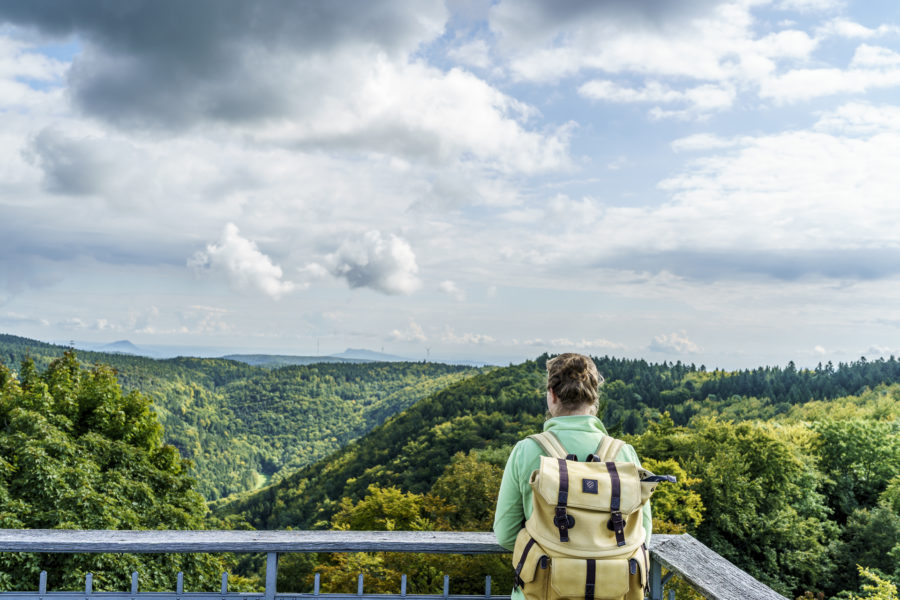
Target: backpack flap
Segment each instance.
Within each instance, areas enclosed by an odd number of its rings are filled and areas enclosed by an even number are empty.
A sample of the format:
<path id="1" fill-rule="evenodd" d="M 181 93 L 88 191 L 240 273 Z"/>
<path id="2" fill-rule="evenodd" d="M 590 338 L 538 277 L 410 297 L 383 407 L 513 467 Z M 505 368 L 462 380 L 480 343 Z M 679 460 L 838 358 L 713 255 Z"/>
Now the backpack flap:
<path id="1" fill-rule="evenodd" d="M 618 479 L 619 510 L 623 515 L 628 515 L 638 510 L 644 502 L 638 468 L 634 463 L 626 462 L 605 463 L 564 461 L 567 481 L 567 503 L 570 508 L 610 512 L 613 499 L 614 477 Z M 561 470 L 559 459 L 541 456 L 540 468 L 532 474 L 532 486 L 534 493 L 538 494 L 546 504 L 557 505 L 560 490 Z M 609 464 L 614 465 L 615 474 Z"/>
<path id="2" fill-rule="evenodd" d="M 632 581 L 628 559 L 612 559 L 600 560 L 553 557 L 550 576 L 551 597 L 562 599 L 582 599 L 589 597 L 596 599 L 619 599 L 628 594 Z"/>
<path id="3" fill-rule="evenodd" d="M 675 483 L 676 479 L 675 476 L 667 475 L 655 475 L 643 468 L 639 468 L 638 472 L 640 479 L 642 501 L 645 502 L 650 499 L 657 486 L 661 482 L 668 482 Z"/>

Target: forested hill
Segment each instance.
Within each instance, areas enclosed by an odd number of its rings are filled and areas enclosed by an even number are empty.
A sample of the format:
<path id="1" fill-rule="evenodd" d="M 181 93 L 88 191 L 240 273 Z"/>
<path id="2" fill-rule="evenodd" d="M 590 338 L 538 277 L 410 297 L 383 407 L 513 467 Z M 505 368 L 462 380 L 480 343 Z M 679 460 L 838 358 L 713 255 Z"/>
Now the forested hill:
<path id="1" fill-rule="evenodd" d="M 331 516 L 341 498 L 361 499 L 369 484 L 396 485 L 411 492 L 427 492 L 455 452 L 503 447 L 525 435 L 539 430 L 545 414 L 545 357 L 471 377 L 423 400 L 324 461 L 300 470 L 281 483 L 217 507 L 219 514 L 240 513 L 257 528 L 312 527 Z M 807 401 L 844 397 L 878 385 L 900 382 L 900 363 L 896 359 L 856 362 L 808 370 L 772 367 L 738 372 L 712 371 L 679 363 L 652 364 L 645 361 L 605 357 L 594 359 L 605 378 L 601 415 L 614 434 L 639 434 L 668 411 L 677 425 L 688 423 L 691 417 L 709 415 L 739 420 L 772 418 L 786 413 L 793 407 Z"/>
<path id="2" fill-rule="evenodd" d="M 152 399 L 152 406 L 164 427 L 165 441 L 176 446 L 184 457 L 193 461 L 200 492 L 209 500 L 255 488 L 325 456 L 363 434 L 392 415 L 450 384 L 478 371 L 470 368 L 431 363 L 378 363 L 348 364 L 329 363 L 269 369 L 223 359 L 182 358 L 159 360 L 121 354 L 78 352 L 77 357 L 84 364 L 102 363 L 114 367 L 123 389 L 140 391 Z M 27 356 L 41 369 L 68 350 L 62 347 L 8 335 L 0 335 L 0 361 L 16 371 Z"/>
<path id="3" fill-rule="evenodd" d="M 790 597 L 820 592 L 858 591 L 863 581 L 856 564 L 869 568 L 868 574 L 900 582 L 900 388 L 895 360 L 845 364 L 831 370 L 764 369 L 742 373 L 707 372 L 695 367 L 605 358 L 596 360 L 607 381 L 605 421 L 619 430 L 628 423 L 635 434 L 625 436 L 652 471 L 677 475 L 680 483 L 662 488 L 654 503 L 655 531 L 667 533 L 689 532 L 752 575 Z M 545 358 L 471 376 L 421 401 L 319 463 L 303 468 L 278 484 L 213 505 L 217 517 L 239 516 L 258 528 L 456 528 L 482 530 L 489 529 L 502 467 L 514 442 L 541 429 L 545 408 Z M 338 562 L 317 565 L 334 585 L 344 580 L 338 574 L 368 567 L 388 573 L 406 568 L 386 559 L 374 566 L 359 567 Z M 772 397 L 738 396 L 741 384 L 750 393 L 759 374 Z M 717 390 L 724 398 L 702 398 L 704 388 Z M 468 569 L 482 580 L 484 574 L 474 562 Z M 677 414 L 684 425 L 679 427 L 666 413 Z M 845 395 L 848 380 L 860 387 Z"/>
<path id="4" fill-rule="evenodd" d="M 341 497 L 361 499 L 370 484 L 399 487 L 407 491 L 426 492 L 456 452 L 465 452 L 472 448 L 502 447 L 518 440 L 523 431 L 536 431 L 543 420 L 542 413 L 544 374 L 534 361 L 485 373 L 455 384 L 419 402 L 325 460 L 296 472 L 278 484 L 220 506 L 216 512 L 222 515 L 239 513 L 256 528 L 269 529 L 292 527 L 301 529 L 314 527 L 318 521 L 330 519 Z"/>

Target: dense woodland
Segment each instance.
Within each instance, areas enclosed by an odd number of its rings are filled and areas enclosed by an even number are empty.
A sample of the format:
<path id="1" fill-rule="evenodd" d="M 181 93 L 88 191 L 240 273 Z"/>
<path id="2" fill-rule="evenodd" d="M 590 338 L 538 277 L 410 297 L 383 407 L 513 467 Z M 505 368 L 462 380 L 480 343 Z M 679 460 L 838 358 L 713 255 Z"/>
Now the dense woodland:
<path id="1" fill-rule="evenodd" d="M 312 463 L 363 434 L 392 415 L 472 372 L 471 368 L 430 363 L 329 363 L 268 369 L 229 360 L 186 358 L 158 360 L 122 354 L 78 352 L 78 359 L 85 364 L 104 363 L 114 368 L 121 386 L 147 395 L 164 428 L 164 441 L 178 448 L 182 456 L 192 461 L 200 492 L 208 501 L 277 481 L 282 474 Z M 63 355 L 67 348 L 0 334 L 0 362 L 13 369 L 29 358 L 39 368 L 45 367 L 55 358 Z"/>
<path id="2" fill-rule="evenodd" d="M 362 437 L 260 489 L 216 501 L 205 517 L 187 463 L 162 442 L 150 405 L 164 421 L 190 418 L 191 410 L 160 409 L 158 392 L 121 392 L 110 368 L 80 366 L 70 354 L 43 371 L 30 363 L 0 371 L 0 449 L 0 527 L 212 527 L 489 530 L 501 471 L 514 442 L 540 429 L 544 418 L 544 357 L 515 366 L 477 371 L 449 371 L 425 381 L 449 377 L 417 402 L 415 398 Z M 653 502 L 656 532 L 688 532 L 789 598 L 822 593 L 827 597 L 887 599 L 900 581 L 900 364 L 894 359 L 821 366 L 811 370 L 788 367 L 725 372 L 686 365 L 599 357 L 597 364 L 606 378 L 603 414 L 608 427 L 635 446 L 648 469 L 677 475 L 680 483 L 661 487 Z M 307 590 L 313 571 L 322 572 L 324 591 L 355 590 L 355 573 L 368 572 L 367 591 L 397 592 L 401 572 L 410 573 L 410 592 L 439 592 L 441 573 L 450 573 L 454 590 L 480 592 L 486 574 L 494 575 L 496 590 L 510 584 L 506 557 L 409 556 L 384 553 L 372 555 L 287 555 L 280 565 L 279 591 Z M 276 413 L 289 409 L 281 399 L 317 390 L 294 368 L 264 372 L 227 362 L 179 360 L 164 368 L 196 368 L 199 381 L 216 381 L 212 390 Z M 410 377 L 411 365 L 360 365 L 315 366 L 320 389 L 333 377 L 335 389 L 356 386 L 347 396 L 370 389 L 365 377 L 383 377 L 388 381 Z M 252 557 L 197 557 L 184 568 L 198 583 L 223 566 L 244 576 L 235 585 L 258 586 L 260 562 Z M 121 473 L 105 447 L 124 443 L 143 467 Z M 0 569 L 8 573 L 34 572 L 39 558 L 0 554 Z M 82 471 L 96 498 L 81 499 L 67 479 Z M 32 486 L 57 487 L 63 489 L 41 505 L 27 492 Z M 140 379 L 119 363 L 118 379 L 127 390 L 141 390 Z M 119 560 L 139 560 L 119 557 L 94 568 L 112 585 Z M 103 500 L 106 495 L 128 498 L 149 510 L 133 516 L 118 499 Z M 181 506 L 181 522 L 166 513 L 163 506 Z M 88 563 L 71 558 L 72 577 Z M 17 585 L 13 575 L 6 575 L 0 590 Z M 680 598 L 691 596 L 675 579 Z M 387 393 L 381 407 L 399 400 Z M 151 573 L 166 565 L 139 566 Z M 69 508 L 54 513 L 54 502 Z M 349 410 L 366 410 L 364 402 Z"/>

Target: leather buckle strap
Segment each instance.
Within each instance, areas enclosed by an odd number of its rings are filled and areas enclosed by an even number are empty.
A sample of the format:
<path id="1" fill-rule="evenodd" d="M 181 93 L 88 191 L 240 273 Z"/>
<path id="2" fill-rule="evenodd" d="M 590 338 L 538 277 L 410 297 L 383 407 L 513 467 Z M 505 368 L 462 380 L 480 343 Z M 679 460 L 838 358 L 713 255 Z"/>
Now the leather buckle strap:
<path id="1" fill-rule="evenodd" d="M 560 537 L 560 542 L 569 542 L 568 531 L 574 525 L 574 518 L 568 515 L 566 509 L 568 497 L 569 480 L 566 459 L 558 458 L 558 463 L 560 480 L 559 484 L 558 499 L 553 524 L 558 528 Z"/>
<path id="2" fill-rule="evenodd" d="M 616 541 L 618 546 L 623 546 L 626 544 L 624 534 L 625 521 L 620 511 L 621 507 L 621 481 L 615 463 L 611 461 L 605 463 L 610 476 L 611 484 L 611 492 L 610 509 L 612 514 L 608 525 L 615 533 Z"/>
<path id="3" fill-rule="evenodd" d="M 596 579 L 596 560 L 588 559 L 586 567 L 587 567 L 585 588 L 585 600 L 594 600 L 594 596 Z"/>
<path id="4" fill-rule="evenodd" d="M 623 517 L 621 512 L 612 512 L 610 520 L 607 525 L 607 527 L 615 532 L 616 541 L 618 546 L 624 546 L 626 543 L 624 535 L 624 528 L 626 524 L 626 521 Z"/>
<path id="5" fill-rule="evenodd" d="M 519 561 L 515 569 L 515 575 L 514 579 L 516 587 L 521 587 L 525 584 L 521 579 L 520 575 L 528 555 L 535 543 L 535 541 L 532 537 L 527 543 L 523 551 Z"/>

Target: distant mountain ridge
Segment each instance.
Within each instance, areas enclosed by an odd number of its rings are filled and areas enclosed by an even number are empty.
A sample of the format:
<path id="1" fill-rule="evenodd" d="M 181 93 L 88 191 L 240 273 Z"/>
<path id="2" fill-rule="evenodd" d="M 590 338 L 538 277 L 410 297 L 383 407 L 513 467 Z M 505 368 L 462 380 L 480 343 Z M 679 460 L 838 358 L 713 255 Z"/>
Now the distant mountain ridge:
<path id="1" fill-rule="evenodd" d="M 332 357 L 346 359 L 391 362 L 414 362 L 409 358 L 363 349 L 348 348 L 343 352 L 330 355 Z"/>

